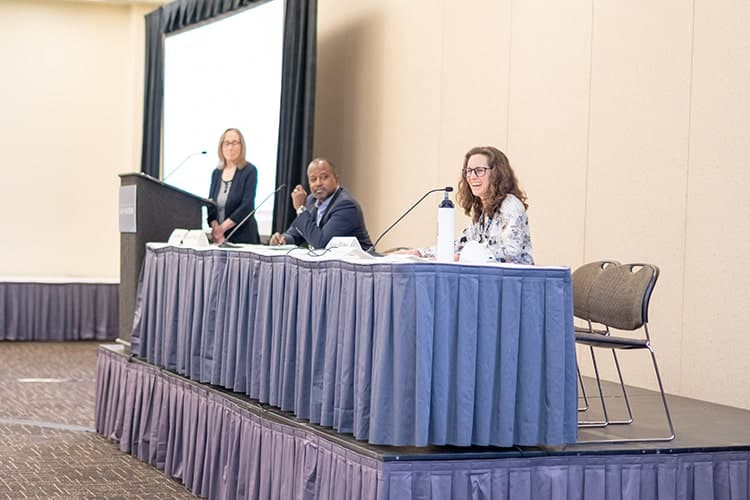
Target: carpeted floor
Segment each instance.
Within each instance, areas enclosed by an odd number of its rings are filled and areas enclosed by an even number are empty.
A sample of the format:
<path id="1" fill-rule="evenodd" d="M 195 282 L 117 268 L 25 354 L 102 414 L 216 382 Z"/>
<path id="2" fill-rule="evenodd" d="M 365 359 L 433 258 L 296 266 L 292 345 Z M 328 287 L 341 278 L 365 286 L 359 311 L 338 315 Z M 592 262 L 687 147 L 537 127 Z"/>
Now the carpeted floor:
<path id="1" fill-rule="evenodd" d="M 94 432 L 95 372 L 95 351 L 100 342 L 17 342 L 1 341 L 0 346 L 0 499 L 86 499 L 90 498 L 105 499 L 179 499 L 196 498 L 180 483 L 167 477 L 156 469 L 119 450 L 115 443 Z"/>

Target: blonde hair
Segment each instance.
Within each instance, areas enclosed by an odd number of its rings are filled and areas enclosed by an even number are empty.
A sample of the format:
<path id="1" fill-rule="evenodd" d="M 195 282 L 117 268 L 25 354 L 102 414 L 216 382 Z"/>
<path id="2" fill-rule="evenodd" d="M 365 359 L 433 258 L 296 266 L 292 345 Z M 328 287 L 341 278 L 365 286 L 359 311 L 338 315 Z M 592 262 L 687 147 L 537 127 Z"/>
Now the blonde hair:
<path id="1" fill-rule="evenodd" d="M 226 134 L 232 131 L 238 134 L 240 141 L 241 149 L 237 168 L 240 169 L 244 168 L 247 164 L 246 156 L 246 145 L 243 134 L 236 128 L 228 128 L 221 135 L 218 145 L 218 154 L 220 161 L 216 168 L 221 169 L 226 168 L 226 159 L 223 153 L 223 145 Z"/>

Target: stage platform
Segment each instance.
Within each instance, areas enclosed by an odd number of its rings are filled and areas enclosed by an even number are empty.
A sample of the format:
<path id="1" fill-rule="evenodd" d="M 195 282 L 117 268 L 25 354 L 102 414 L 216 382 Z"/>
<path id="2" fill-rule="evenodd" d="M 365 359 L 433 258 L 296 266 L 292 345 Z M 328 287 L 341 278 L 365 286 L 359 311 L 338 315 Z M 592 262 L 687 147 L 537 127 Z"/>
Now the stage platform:
<path id="1" fill-rule="evenodd" d="M 422 447 L 375 446 L 300 419 L 230 391 L 201 384 L 141 361 L 125 353 L 121 345 L 101 346 L 97 354 L 96 431 L 119 442 L 119 447 L 178 479 L 197 495 L 213 498 L 248 498 L 489 499 L 750 499 L 750 411 L 674 396 L 667 397 L 677 435 L 673 441 L 660 443 L 600 444 L 579 444 L 550 448 L 511 448 L 438 446 Z M 579 440 L 629 437 L 634 434 L 654 436 L 667 432 L 659 393 L 636 388 L 629 388 L 635 421 L 632 425 L 579 430 Z M 605 386 L 612 413 L 622 409 L 621 397 L 613 383 Z M 597 401 L 591 400 L 590 418 L 596 418 Z"/>

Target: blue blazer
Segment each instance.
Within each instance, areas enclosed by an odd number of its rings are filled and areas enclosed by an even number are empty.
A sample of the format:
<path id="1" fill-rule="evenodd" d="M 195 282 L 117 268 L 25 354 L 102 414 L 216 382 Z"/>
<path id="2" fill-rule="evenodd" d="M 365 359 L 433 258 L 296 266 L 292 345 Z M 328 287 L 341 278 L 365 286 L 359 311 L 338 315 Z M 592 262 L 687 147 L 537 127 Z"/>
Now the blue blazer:
<path id="1" fill-rule="evenodd" d="M 257 184 L 257 168 L 252 164 L 248 162 L 244 168 L 236 170 L 226 202 L 225 211 L 225 216 L 238 224 L 255 208 L 255 200 Z M 253 214 L 232 236 L 230 241 L 237 243 L 249 243 L 258 244 L 260 240 L 256 218 Z M 209 194 L 210 199 L 216 200 L 221 186 L 221 170 L 217 168 L 212 173 L 211 184 Z M 207 220 L 209 225 L 213 220 L 217 220 L 218 211 L 215 205 L 208 208 Z M 225 236 L 232 232 L 237 226 L 225 232 Z"/>
<path id="2" fill-rule="evenodd" d="M 338 187 L 318 226 L 312 212 L 315 208 L 316 197 L 309 195 L 305 204 L 307 210 L 298 215 L 284 234 L 285 242 L 300 245 L 307 243 L 315 248 L 324 248 L 333 236 L 356 236 L 363 250 L 367 250 L 373 245 L 366 228 L 362 211 L 360 206 L 354 199 L 343 187 Z"/>

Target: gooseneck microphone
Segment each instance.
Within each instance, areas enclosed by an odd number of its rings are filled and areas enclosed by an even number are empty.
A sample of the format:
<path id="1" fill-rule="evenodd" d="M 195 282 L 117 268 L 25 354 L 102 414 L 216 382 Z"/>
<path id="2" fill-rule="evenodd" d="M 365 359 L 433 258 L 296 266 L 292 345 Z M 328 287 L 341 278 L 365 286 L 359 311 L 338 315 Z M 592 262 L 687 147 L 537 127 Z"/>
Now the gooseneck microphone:
<path id="1" fill-rule="evenodd" d="M 277 193 L 287 185 L 285 184 L 281 184 L 272 192 L 268 195 L 251 211 L 237 224 L 234 227 L 230 233 L 226 236 L 224 242 L 218 245 L 221 247 L 236 247 L 236 245 L 228 241 L 243 224 L 252 217 L 263 204 Z"/>
<path id="2" fill-rule="evenodd" d="M 179 163 L 177 165 L 173 170 L 163 177 L 162 182 L 166 182 L 167 179 L 173 175 L 183 166 L 194 156 L 199 155 L 206 155 L 208 151 L 197 151 L 190 154 L 186 157 Z"/>
<path id="3" fill-rule="evenodd" d="M 367 252 L 373 252 L 378 244 L 384 236 L 418 205 L 426 198 L 429 194 L 437 192 L 444 192 L 448 193 L 453 191 L 453 189 L 450 185 L 442 188 L 437 188 L 429 190 L 426 192 L 410 207 L 394 222 L 384 231 L 380 235 L 369 249 L 367 249 Z"/>

